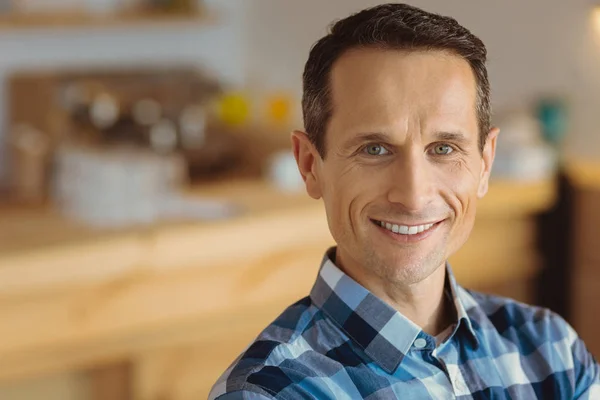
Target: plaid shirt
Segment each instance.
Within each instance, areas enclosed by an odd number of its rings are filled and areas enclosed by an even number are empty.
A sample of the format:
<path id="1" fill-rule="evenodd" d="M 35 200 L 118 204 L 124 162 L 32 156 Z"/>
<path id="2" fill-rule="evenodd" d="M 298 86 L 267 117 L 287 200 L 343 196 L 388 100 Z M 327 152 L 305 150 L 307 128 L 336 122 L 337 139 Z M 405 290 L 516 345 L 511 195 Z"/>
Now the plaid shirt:
<path id="1" fill-rule="evenodd" d="M 263 332 L 232 365 L 214 386 L 209 399 L 227 400 L 280 399 L 594 399 L 600 399 L 600 367 L 571 327 L 562 319 L 548 310 L 524 305 L 511 300 L 468 291 L 457 285 L 448 265 L 447 286 L 456 307 L 457 320 L 451 334 L 439 345 L 435 339 L 342 272 L 330 259 L 335 254 L 332 248 L 324 258 L 318 277 L 310 295 L 290 307 Z"/>

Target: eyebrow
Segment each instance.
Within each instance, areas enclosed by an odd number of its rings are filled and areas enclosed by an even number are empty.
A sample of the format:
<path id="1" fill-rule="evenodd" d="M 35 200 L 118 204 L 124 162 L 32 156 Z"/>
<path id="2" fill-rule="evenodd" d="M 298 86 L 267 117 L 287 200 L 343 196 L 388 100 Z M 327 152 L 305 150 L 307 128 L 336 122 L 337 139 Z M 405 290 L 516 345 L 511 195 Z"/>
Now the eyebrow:
<path id="1" fill-rule="evenodd" d="M 361 144 L 370 142 L 379 143 L 390 143 L 390 137 L 388 134 L 381 132 L 367 132 L 365 133 L 360 133 L 345 142 L 344 148 L 348 149 L 353 148 Z"/>
<path id="2" fill-rule="evenodd" d="M 433 136 L 437 141 L 447 141 L 459 143 L 463 144 L 469 142 L 468 138 L 461 132 L 435 132 Z"/>

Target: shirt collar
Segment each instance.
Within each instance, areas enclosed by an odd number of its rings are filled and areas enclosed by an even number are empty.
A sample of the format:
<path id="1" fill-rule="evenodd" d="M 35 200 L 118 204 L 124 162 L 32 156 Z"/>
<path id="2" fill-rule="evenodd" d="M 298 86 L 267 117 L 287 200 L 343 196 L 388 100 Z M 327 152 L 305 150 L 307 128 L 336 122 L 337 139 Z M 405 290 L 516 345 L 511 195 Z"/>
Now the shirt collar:
<path id="1" fill-rule="evenodd" d="M 391 373 L 395 370 L 409 351 L 417 338 L 425 339 L 426 347 L 435 348 L 435 339 L 425 333 L 414 323 L 370 292 L 339 269 L 333 261 L 336 251 L 335 247 L 328 250 L 323 259 L 319 274 L 310 294 L 312 302 L 337 325 L 349 337 L 364 350 L 366 354 L 383 368 L 386 372 Z M 446 285 L 454 301 L 458 323 L 453 335 L 460 329 L 464 329 L 476 348 L 479 344 L 466 310 L 461 300 L 462 289 L 457 284 L 448 263 Z"/>

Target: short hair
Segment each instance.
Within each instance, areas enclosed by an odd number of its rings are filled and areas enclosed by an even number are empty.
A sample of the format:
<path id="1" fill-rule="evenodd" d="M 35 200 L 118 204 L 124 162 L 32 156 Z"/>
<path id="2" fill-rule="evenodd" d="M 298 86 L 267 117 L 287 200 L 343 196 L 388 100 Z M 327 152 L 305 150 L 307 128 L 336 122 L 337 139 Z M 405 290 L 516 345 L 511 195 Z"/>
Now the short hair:
<path id="1" fill-rule="evenodd" d="M 476 111 L 478 120 L 479 138 L 479 150 L 483 150 L 491 124 L 490 88 L 486 66 L 487 51 L 482 41 L 452 18 L 428 12 L 410 5 L 398 3 L 391 3 L 368 8 L 336 22 L 330 28 L 328 34 L 316 42 L 311 49 L 303 74 L 303 87 L 302 108 L 305 130 L 323 159 L 326 155 L 325 136 L 328 124 L 333 112 L 330 83 L 330 76 L 333 65 L 345 52 L 357 48 L 374 48 L 411 51 L 428 50 L 438 50 L 445 51 L 458 55 L 468 62 L 474 74 L 477 87 Z"/>

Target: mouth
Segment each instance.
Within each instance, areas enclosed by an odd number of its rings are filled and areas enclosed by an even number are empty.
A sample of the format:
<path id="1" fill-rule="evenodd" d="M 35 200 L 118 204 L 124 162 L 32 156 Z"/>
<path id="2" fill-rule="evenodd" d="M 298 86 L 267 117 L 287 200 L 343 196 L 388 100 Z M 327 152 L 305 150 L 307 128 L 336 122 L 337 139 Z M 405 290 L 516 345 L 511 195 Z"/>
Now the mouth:
<path id="1" fill-rule="evenodd" d="M 417 225 L 406 225 L 393 222 L 371 219 L 371 222 L 375 225 L 382 231 L 396 240 L 403 242 L 410 242 L 419 241 L 431 235 L 444 220 L 433 222 L 429 222 Z"/>

